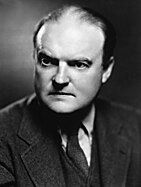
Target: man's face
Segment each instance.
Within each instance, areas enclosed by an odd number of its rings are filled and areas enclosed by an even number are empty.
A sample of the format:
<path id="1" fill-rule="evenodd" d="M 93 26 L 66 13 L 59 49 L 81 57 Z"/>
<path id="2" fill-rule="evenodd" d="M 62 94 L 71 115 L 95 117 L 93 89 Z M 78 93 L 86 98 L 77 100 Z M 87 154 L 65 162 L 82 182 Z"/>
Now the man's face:
<path id="1" fill-rule="evenodd" d="M 52 110 L 58 113 L 70 113 L 76 111 L 85 107 L 89 105 L 95 97 L 101 85 L 103 76 L 102 60 L 103 52 L 104 36 L 102 30 L 98 27 L 86 24 L 87 23 L 81 24 L 73 21 L 67 20 L 58 23 L 54 23 L 45 24 L 41 29 L 38 34 L 37 39 L 37 44 L 38 48 L 35 53 L 36 62 L 35 67 L 35 89 L 38 96 L 42 102 Z"/>

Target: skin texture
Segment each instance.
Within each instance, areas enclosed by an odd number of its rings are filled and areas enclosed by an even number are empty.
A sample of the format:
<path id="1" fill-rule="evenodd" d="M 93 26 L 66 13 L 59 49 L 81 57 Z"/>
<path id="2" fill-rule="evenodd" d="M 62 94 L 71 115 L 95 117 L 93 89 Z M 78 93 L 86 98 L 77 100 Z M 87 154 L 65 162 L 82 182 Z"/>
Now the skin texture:
<path id="1" fill-rule="evenodd" d="M 34 76 L 35 84 L 35 89 L 37 94 L 41 101 L 53 111 L 57 113 L 71 113 L 81 109 L 91 104 L 91 103 L 97 94 L 100 88 L 102 83 L 106 82 L 110 75 L 112 70 L 112 66 L 107 69 L 108 70 L 103 71 L 102 62 L 103 53 L 104 35 L 102 29 L 94 25 L 90 25 L 87 23 L 82 23 L 73 19 L 64 18 L 58 22 L 52 22 L 44 25 L 40 30 L 37 37 L 37 50 L 35 50 L 35 61 L 36 59 Z"/>

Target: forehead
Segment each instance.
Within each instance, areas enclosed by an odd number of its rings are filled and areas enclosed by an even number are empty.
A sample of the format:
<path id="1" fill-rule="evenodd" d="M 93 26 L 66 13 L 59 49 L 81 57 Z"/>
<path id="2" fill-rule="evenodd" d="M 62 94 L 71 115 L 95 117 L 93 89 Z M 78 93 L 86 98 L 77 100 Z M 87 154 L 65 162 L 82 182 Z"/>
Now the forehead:
<path id="1" fill-rule="evenodd" d="M 95 25 L 89 24 L 85 22 L 76 21 L 76 20 L 69 18 L 71 19 L 64 19 L 58 22 L 50 22 L 45 24 L 40 30 L 37 36 L 37 45 L 39 49 L 43 49 L 47 50 L 52 53 L 58 53 L 58 54 L 55 55 L 59 55 L 59 52 L 61 53 L 62 50 L 68 54 L 72 55 L 81 53 L 81 54 L 86 52 L 84 51 L 90 52 L 94 51 L 96 52 L 103 49 L 104 40 L 104 34 L 102 30 L 102 29 Z"/>

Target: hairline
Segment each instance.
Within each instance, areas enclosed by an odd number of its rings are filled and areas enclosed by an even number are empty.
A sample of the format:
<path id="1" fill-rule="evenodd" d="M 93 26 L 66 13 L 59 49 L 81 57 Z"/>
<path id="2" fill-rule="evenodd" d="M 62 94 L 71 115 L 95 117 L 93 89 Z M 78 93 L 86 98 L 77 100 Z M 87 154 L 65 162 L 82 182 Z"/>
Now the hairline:
<path id="1" fill-rule="evenodd" d="M 67 13 L 70 17 L 74 17 L 75 15 L 75 21 L 79 21 L 80 22 L 85 23 L 91 26 L 95 26 L 101 30 L 104 36 L 104 41 L 106 37 L 105 34 L 104 30 L 105 28 L 105 24 L 98 18 L 91 16 L 93 15 L 88 15 L 88 13 L 87 12 L 83 10 L 84 9 L 78 6 L 63 6 L 65 7 L 61 8 L 57 16 L 50 19 L 51 14 L 54 14 L 52 13 L 56 11 L 54 11 L 48 14 L 49 15 L 41 19 L 40 24 L 37 26 L 41 25 L 40 26 L 38 29 L 35 33 L 34 40 L 34 48 L 38 47 L 37 46 L 37 37 L 39 33 L 43 26 L 47 25 L 45 24 L 53 23 L 57 23 L 61 21 L 66 15 L 67 17 Z M 61 11 L 62 9 L 62 13 Z"/>

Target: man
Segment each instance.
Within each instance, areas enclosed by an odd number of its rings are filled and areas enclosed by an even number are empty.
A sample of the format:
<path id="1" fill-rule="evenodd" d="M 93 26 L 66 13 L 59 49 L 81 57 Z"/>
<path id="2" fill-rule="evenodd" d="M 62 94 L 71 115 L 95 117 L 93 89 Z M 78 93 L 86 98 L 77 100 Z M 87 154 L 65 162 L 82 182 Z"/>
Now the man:
<path id="1" fill-rule="evenodd" d="M 96 187 L 100 186 L 109 187 L 137 187 L 141 186 L 141 151 L 140 126 L 139 113 L 131 109 L 98 99 L 97 96 L 102 84 L 106 82 L 110 76 L 113 68 L 114 62 L 113 52 L 115 44 L 115 32 L 111 24 L 102 16 L 98 13 L 90 9 L 77 6 L 66 6 L 51 13 L 40 21 L 35 31 L 33 39 L 34 45 L 35 70 L 34 72 L 35 94 L 11 105 L 2 110 L 0 114 L 0 182 L 1 186 L 17 186 L 60 187 L 81 187 Z"/>

